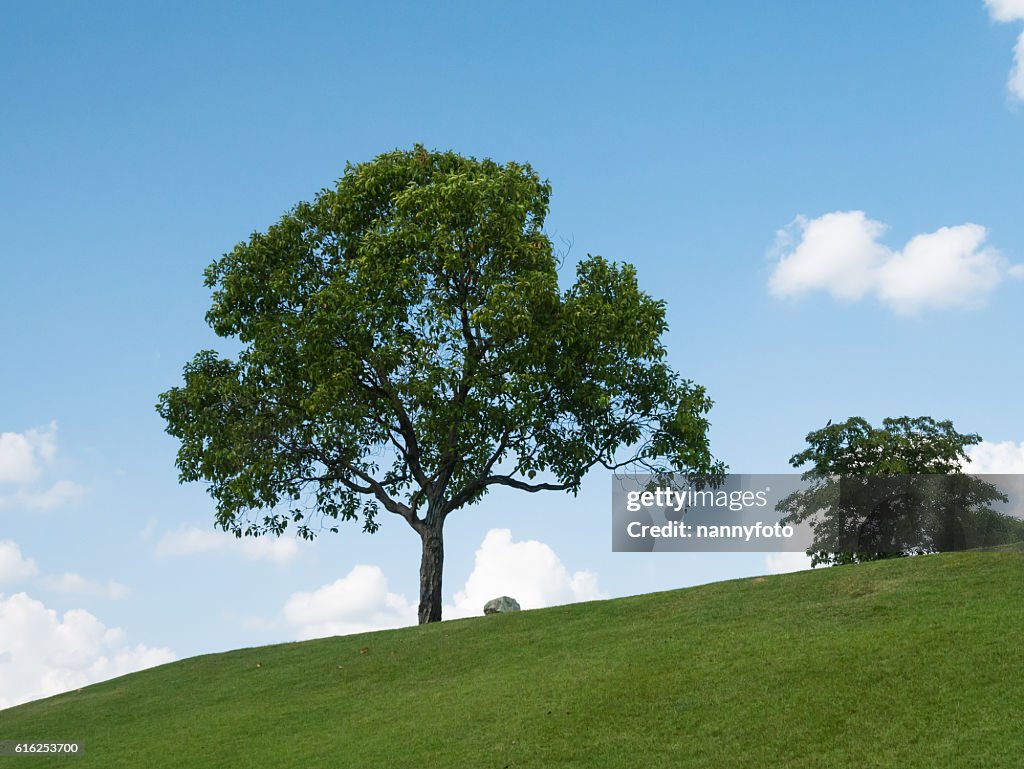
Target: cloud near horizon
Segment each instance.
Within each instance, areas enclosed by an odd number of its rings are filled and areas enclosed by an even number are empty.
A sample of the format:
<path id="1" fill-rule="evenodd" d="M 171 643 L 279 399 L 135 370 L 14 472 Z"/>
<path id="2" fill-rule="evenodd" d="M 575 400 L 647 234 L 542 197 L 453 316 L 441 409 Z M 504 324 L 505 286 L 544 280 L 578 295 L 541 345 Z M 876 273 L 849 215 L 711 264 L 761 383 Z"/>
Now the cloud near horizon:
<path id="1" fill-rule="evenodd" d="M 813 219 L 799 216 L 778 232 L 773 250 L 777 260 L 768 285 L 770 293 L 779 298 L 796 298 L 820 290 L 842 301 L 855 302 L 872 295 L 898 315 L 915 315 L 926 309 L 973 309 L 983 306 L 997 286 L 1009 277 L 1024 278 L 1024 266 L 1010 264 L 997 249 L 987 244 L 988 232 L 985 227 L 971 223 L 941 228 L 933 232 L 915 235 L 898 251 L 881 244 L 880 239 L 888 228 L 884 223 L 868 218 L 864 211 L 833 211 Z"/>
<path id="2" fill-rule="evenodd" d="M 1024 474 L 1024 442 L 1017 444 L 1012 441 L 998 442 L 984 441 L 968 448 L 965 452 L 971 461 L 965 467 L 965 471 L 974 474 Z"/>
<path id="3" fill-rule="evenodd" d="M 535 540 L 513 541 L 511 529 L 500 528 L 488 531 L 475 554 L 474 567 L 463 589 L 454 594 L 454 604 L 444 606 L 444 616 L 452 618 L 482 615 L 484 603 L 503 594 L 516 598 L 523 610 L 607 598 L 599 589 L 597 573 L 589 571 L 569 572 L 557 555 L 547 544 Z"/>
<path id="4" fill-rule="evenodd" d="M 168 649 L 150 647 L 140 643 L 133 646 L 126 645 L 123 631 L 118 628 L 108 628 L 87 610 L 73 609 L 61 615 L 23 592 L 6 597 L 0 594 L 0 709 L 60 693 L 121 675 L 175 660 L 177 656 Z"/>
<path id="5" fill-rule="evenodd" d="M 810 556 L 803 552 L 779 552 L 766 554 L 765 563 L 768 574 L 781 574 L 810 569 L 812 568 Z"/>
<path id="6" fill-rule="evenodd" d="M 285 620 L 295 631 L 297 640 L 348 634 L 400 627 L 415 624 L 417 620 L 417 606 L 402 596 L 389 591 L 386 577 L 379 566 L 357 565 L 346 576 L 312 591 L 294 593 L 287 600 L 283 609 Z"/>
<path id="7" fill-rule="evenodd" d="M 598 589 L 596 573 L 588 571 L 570 572 L 549 546 L 536 540 L 514 541 L 510 529 L 493 529 L 488 531 L 476 553 L 474 567 L 463 588 L 454 594 L 454 603 L 443 605 L 443 617 L 447 619 L 481 615 L 486 600 L 507 594 L 517 599 L 523 609 L 529 609 L 608 597 Z M 417 603 L 391 591 L 383 571 L 378 565 L 356 565 L 346 576 L 315 590 L 295 592 L 286 600 L 282 615 L 299 640 L 415 625 L 417 621 Z"/>
<path id="8" fill-rule="evenodd" d="M 1020 31 L 1014 49 L 1013 63 L 1008 77 L 1007 86 L 1009 92 L 1016 101 L 1024 101 L 1024 31 Z M 985 0 L 985 4 L 989 11 L 990 16 L 994 21 L 1006 23 L 1024 21 L 1024 0 Z"/>

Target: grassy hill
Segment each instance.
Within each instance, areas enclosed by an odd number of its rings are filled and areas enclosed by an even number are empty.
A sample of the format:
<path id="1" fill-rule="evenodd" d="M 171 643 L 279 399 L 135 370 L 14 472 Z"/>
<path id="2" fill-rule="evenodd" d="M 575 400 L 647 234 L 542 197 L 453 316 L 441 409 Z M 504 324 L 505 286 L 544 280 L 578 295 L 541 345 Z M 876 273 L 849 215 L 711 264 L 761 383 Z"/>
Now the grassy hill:
<path id="1" fill-rule="evenodd" d="M 714 584 L 690 589 L 368 634 L 243 650 L 189 659 L 0 712 L 0 739 L 82 740 L 87 746 L 82 757 L 0 757 L 0 767 L 359 767 L 497 767 L 815 767 L 1022 767 L 1024 757 L 1024 553 L 1004 552 L 941 555 Z"/>

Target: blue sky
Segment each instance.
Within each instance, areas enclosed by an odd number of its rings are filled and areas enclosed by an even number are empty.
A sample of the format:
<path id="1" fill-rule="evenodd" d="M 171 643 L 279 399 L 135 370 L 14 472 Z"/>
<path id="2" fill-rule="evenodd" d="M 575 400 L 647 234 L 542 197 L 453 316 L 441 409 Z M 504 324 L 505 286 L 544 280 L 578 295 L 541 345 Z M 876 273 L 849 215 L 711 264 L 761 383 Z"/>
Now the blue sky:
<path id="1" fill-rule="evenodd" d="M 372 537 L 351 529 L 313 544 L 240 544 L 212 532 L 212 505 L 201 487 L 178 485 L 173 442 L 153 409 L 159 393 L 178 383 L 183 364 L 201 347 L 232 349 L 205 326 L 204 266 L 340 176 L 345 164 L 413 144 L 532 164 L 554 187 L 548 230 L 556 243 L 572 242 L 563 279 L 587 252 L 634 263 L 646 290 L 668 302 L 668 348 L 673 367 L 707 387 L 713 399 L 712 449 L 737 472 L 784 472 L 806 433 L 831 419 L 929 414 L 985 436 L 976 470 L 1024 473 L 1024 413 L 1017 407 L 1024 364 L 1015 349 L 1023 311 L 1024 1 L 886 3 L 645 3 L 641 8 L 583 3 L 316 4 L 9 4 L 0 34 L 0 155 L 2 376 L 0 400 L 0 707 L 166 659 L 404 621 L 417 594 L 418 538 L 397 518 Z M 608 478 L 595 472 L 578 497 L 500 493 L 448 520 L 445 601 L 454 617 L 492 590 L 534 605 L 657 590 L 799 566 L 798 560 L 745 555 L 611 554 Z"/>

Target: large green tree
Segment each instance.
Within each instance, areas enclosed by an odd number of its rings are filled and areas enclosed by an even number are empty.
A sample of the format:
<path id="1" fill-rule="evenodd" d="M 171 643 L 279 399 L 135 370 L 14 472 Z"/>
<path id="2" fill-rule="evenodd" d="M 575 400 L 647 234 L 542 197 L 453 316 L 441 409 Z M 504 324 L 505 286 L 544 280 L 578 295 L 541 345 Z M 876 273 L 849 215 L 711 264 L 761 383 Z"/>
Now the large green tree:
<path id="1" fill-rule="evenodd" d="M 183 482 L 205 480 L 216 503 L 216 525 L 237 535 L 281 534 L 292 524 L 305 539 L 352 519 L 373 533 L 381 508 L 403 519 L 421 538 L 419 622 L 440 620 L 444 524 L 449 513 L 480 501 L 493 486 L 576 492 L 590 468 L 634 466 L 651 471 L 722 472 L 709 450 L 707 413 L 712 405 L 703 388 L 678 376 L 664 361 L 665 305 L 639 290 L 634 268 L 591 256 L 577 264 L 575 284 L 563 291 L 558 287 L 558 261 L 543 227 L 551 189 L 528 165 L 480 160 L 418 146 L 347 167 L 341 179 L 210 265 L 205 274 L 214 299 L 206 319 L 218 335 L 239 340 L 240 351 L 234 360 L 203 350 L 184 368 L 184 384 L 162 393 L 157 407 L 170 434 L 181 440 L 176 462 Z"/>
<path id="2" fill-rule="evenodd" d="M 1017 541 L 1024 535 L 1024 523 L 993 511 L 988 505 L 1008 499 L 1000 490 L 984 479 L 964 473 L 970 460 L 965 450 L 981 441 L 979 434 L 960 434 L 949 420 L 938 421 L 930 417 L 885 418 L 879 428 L 856 416 L 842 422 L 828 425 L 807 435 L 807 448 L 789 459 L 793 468 L 810 467 L 802 474 L 808 489 L 790 495 L 777 505 L 788 523 L 813 522 L 815 542 L 808 554 L 812 555 L 812 565 L 849 563 Z"/>

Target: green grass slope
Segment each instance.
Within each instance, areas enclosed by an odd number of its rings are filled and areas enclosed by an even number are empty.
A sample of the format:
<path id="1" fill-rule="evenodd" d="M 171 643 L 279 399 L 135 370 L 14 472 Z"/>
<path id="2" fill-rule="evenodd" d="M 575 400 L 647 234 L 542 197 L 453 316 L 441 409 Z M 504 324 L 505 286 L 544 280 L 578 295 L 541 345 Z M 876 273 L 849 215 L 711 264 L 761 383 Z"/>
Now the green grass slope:
<path id="1" fill-rule="evenodd" d="M 244 650 L 189 659 L 0 712 L 0 739 L 83 740 L 87 751 L 79 757 L 0 757 L 0 767 L 359 767 L 498 767 L 815 767 L 1024 767 L 1024 553 L 1004 552 L 942 555 L 727 582 L 678 591 L 367 634 Z"/>

